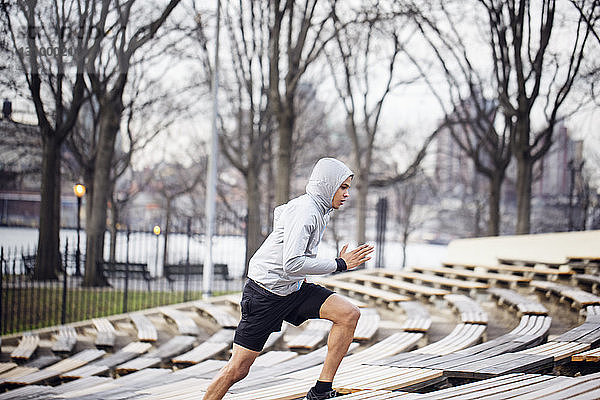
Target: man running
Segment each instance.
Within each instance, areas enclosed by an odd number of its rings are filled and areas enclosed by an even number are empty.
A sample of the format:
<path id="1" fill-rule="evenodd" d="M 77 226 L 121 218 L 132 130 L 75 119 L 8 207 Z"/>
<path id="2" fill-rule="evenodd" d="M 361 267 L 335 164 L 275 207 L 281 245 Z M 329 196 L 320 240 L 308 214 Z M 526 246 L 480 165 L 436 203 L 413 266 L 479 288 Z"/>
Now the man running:
<path id="1" fill-rule="evenodd" d="M 345 164 L 333 158 L 323 158 L 318 161 L 314 167 L 304 194 L 275 209 L 273 230 L 249 262 L 248 280 L 244 288 L 241 303 L 242 317 L 235 333 L 232 356 L 208 387 L 204 400 L 221 400 L 232 385 L 246 377 L 252 364 L 261 351 L 270 333 L 281 330 L 283 320 L 298 326 L 308 319 L 318 318 L 327 319 L 333 322 L 327 342 L 328 350 L 321 373 L 314 387 L 309 390 L 306 396 L 307 400 L 328 399 L 339 395 L 332 387 L 333 378 L 353 339 L 354 331 L 360 315 L 359 309 L 347 300 L 322 286 L 306 282 L 307 275 L 322 275 L 354 268 L 369 260 L 374 247 L 364 244 L 348 253 L 346 244 L 336 259 L 316 258 L 317 249 L 333 210 L 340 208 L 348 198 L 353 174 Z"/>

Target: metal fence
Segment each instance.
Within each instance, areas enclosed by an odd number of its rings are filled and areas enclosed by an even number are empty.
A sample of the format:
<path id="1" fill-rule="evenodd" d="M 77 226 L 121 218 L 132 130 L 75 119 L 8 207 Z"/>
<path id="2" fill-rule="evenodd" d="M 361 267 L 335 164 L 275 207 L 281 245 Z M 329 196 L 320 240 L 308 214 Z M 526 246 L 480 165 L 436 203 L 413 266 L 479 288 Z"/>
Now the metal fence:
<path id="1" fill-rule="evenodd" d="M 86 255 L 81 255 L 81 265 L 78 272 L 75 263 L 77 250 L 66 242 L 61 252 L 61 262 L 58 280 L 40 281 L 31 278 L 35 261 L 35 248 L 0 248 L 0 276 L 1 280 L 0 297 L 0 334 L 7 334 L 99 317 L 194 300 L 202 298 L 202 260 L 198 238 L 188 237 L 183 240 L 173 235 L 173 243 L 168 245 L 169 255 L 164 263 L 164 243 L 146 233 L 136 233 L 137 237 L 132 240 L 132 234 L 118 234 L 117 248 L 113 262 L 103 262 L 104 275 L 110 285 L 101 287 L 83 287 L 84 261 Z M 242 290 L 243 260 L 244 240 L 240 237 L 217 237 L 215 243 L 229 258 L 217 258 L 211 289 L 213 295 Z M 143 240 L 144 236 L 158 242 L 148 246 L 148 240 Z M 148 251 L 148 247 L 155 247 L 155 252 Z M 235 258 L 230 253 L 239 252 Z"/>

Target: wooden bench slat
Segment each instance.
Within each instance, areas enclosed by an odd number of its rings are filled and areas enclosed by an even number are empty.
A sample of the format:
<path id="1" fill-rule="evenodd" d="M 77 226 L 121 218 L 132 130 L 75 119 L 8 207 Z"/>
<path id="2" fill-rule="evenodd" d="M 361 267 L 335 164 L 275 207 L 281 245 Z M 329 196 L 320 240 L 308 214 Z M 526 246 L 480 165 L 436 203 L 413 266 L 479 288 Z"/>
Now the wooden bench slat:
<path id="1" fill-rule="evenodd" d="M 57 352 L 71 352 L 77 341 L 77 333 L 74 327 L 67 326 L 63 326 L 59 328 L 59 332 L 56 336 L 56 340 L 53 344 L 52 351 Z"/>
<path id="2" fill-rule="evenodd" d="M 214 319 L 217 324 L 224 328 L 236 328 L 238 324 L 238 318 L 235 317 L 221 307 L 207 302 L 201 301 L 197 301 L 193 303 L 194 307 L 206 315 Z"/>
<path id="3" fill-rule="evenodd" d="M 95 318 L 91 320 L 97 331 L 95 342 L 96 346 L 103 346 L 110 347 L 114 346 L 116 332 L 113 326 L 108 319 L 104 318 Z"/>
<path id="4" fill-rule="evenodd" d="M 452 288 L 453 289 L 464 289 L 468 290 L 475 289 L 485 289 L 490 286 L 486 283 L 455 279 L 434 275 L 412 271 L 395 271 L 383 269 L 377 269 L 375 270 L 365 271 L 365 273 L 369 273 L 391 278 L 409 280 L 419 282 L 428 282 L 436 286 Z"/>
<path id="5" fill-rule="evenodd" d="M 483 280 L 489 283 L 497 282 L 501 282 L 513 285 L 518 284 L 526 284 L 530 282 L 531 278 L 522 277 L 513 275 L 497 273 L 473 271 L 464 269 L 456 268 L 421 266 L 413 266 L 410 270 L 417 272 L 427 272 L 445 276 L 450 278 L 455 277 L 461 277 L 471 279 Z"/>
<path id="6" fill-rule="evenodd" d="M 358 282 L 362 282 L 363 285 L 368 284 L 372 284 L 379 285 L 382 289 L 387 290 L 387 288 L 391 288 L 395 290 L 398 290 L 406 294 L 426 296 L 428 297 L 433 296 L 443 296 L 450 293 L 447 290 L 434 288 L 428 286 L 420 285 L 403 281 L 403 280 L 368 274 L 359 271 L 357 272 L 351 272 L 339 275 L 337 279 Z"/>
<path id="7" fill-rule="evenodd" d="M 160 312 L 175 323 L 180 334 L 183 335 L 198 335 L 199 329 L 197 325 L 193 319 L 188 315 L 182 311 L 171 307 L 160 307 Z"/>
<path id="8" fill-rule="evenodd" d="M 158 334 L 157 329 L 147 316 L 138 312 L 128 314 L 135 327 L 137 331 L 137 336 L 140 341 L 155 342 L 158 338 Z"/>
<path id="9" fill-rule="evenodd" d="M 30 358 L 37 349 L 39 345 L 40 340 L 39 336 L 35 334 L 31 334 L 27 333 L 21 339 L 16 349 L 11 352 L 11 358 L 16 359 L 22 360 L 26 360 Z"/>
<path id="10" fill-rule="evenodd" d="M 320 277 L 314 281 L 321 285 L 337 290 L 344 290 L 352 293 L 356 293 L 367 296 L 377 301 L 378 300 L 386 302 L 390 304 L 396 304 L 396 303 L 410 300 L 410 298 L 406 296 L 388 291 L 384 290 L 344 281 L 342 280 Z"/>

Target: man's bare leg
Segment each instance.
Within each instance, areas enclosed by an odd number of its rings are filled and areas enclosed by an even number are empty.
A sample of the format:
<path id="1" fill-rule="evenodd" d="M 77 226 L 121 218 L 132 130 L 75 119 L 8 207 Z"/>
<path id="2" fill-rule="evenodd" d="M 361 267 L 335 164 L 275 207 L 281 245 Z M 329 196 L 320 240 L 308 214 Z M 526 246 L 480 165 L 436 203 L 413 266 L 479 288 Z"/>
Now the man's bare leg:
<path id="1" fill-rule="evenodd" d="M 221 400 L 232 385 L 246 377 L 251 366 L 260 352 L 258 352 L 247 349 L 236 344 L 233 344 L 233 350 L 231 358 L 226 365 L 222 368 L 217 376 L 213 380 L 209 386 L 202 400 Z"/>
<path id="2" fill-rule="evenodd" d="M 320 308 L 320 318 L 331 320 L 333 324 L 329 334 L 327 343 L 328 347 L 328 351 L 321 373 L 319 377 L 319 381 L 328 382 L 332 382 L 337 370 L 353 339 L 355 330 L 360 314 L 360 309 L 339 295 L 333 294 L 327 298 L 327 299 Z"/>

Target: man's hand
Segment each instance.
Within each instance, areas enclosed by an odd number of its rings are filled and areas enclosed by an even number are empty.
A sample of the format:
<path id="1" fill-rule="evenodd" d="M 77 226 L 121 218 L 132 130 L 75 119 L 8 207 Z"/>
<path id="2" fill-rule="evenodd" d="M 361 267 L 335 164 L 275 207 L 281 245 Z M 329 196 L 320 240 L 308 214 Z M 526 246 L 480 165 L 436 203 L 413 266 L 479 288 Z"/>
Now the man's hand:
<path id="1" fill-rule="evenodd" d="M 341 258 L 345 261 L 348 270 L 354 269 L 360 265 L 371 259 L 371 257 L 366 257 L 374 251 L 374 246 L 370 245 L 364 244 L 349 252 L 346 252 L 348 245 L 347 243 L 342 249 L 339 256 Z"/>

